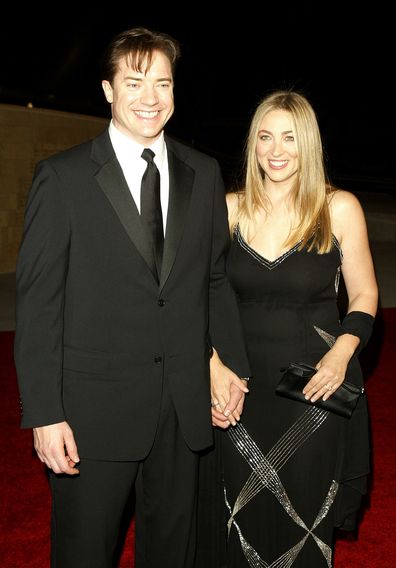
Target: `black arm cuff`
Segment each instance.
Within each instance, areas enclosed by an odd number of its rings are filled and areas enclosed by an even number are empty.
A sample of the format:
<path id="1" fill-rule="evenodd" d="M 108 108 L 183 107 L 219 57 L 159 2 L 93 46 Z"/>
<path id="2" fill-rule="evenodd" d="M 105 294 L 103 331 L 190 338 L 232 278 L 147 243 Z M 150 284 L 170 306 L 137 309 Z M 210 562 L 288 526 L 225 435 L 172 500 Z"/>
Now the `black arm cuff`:
<path id="1" fill-rule="evenodd" d="M 341 334 L 350 334 L 356 336 L 360 339 L 360 343 L 356 351 L 358 354 L 365 347 L 371 337 L 374 321 L 374 317 L 367 313 L 359 311 L 352 311 L 346 315 L 341 324 L 342 332 Z"/>

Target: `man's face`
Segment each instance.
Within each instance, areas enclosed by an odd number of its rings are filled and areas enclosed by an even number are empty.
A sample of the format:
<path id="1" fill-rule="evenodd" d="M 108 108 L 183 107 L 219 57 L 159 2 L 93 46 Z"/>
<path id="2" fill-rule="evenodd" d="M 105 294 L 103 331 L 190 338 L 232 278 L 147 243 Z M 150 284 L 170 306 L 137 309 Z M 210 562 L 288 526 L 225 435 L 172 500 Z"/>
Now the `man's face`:
<path id="1" fill-rule="evenodd" d="M 161 52 L 154 50 L 150 67 L 144 64 L 140 72 L 130 67 L 127 59 L 121 60 L 112 85 L 106 79 L 101 83 L 107 100 L 112 106 L 112 116 L 115 126 L 126 135 L 145 146 L 151 145 L 160 135 L 166 123 L 172 115 L 174 110 L 173 85 L 172 69 L 169 59 Z"/>

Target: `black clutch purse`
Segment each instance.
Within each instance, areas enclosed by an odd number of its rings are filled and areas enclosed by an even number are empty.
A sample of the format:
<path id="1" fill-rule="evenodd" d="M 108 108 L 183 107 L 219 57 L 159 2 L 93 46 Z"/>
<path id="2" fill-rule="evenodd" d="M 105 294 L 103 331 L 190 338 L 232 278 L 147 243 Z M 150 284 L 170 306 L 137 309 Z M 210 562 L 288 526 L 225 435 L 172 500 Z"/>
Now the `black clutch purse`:
<path id="1" fill-rule="evenodd" d="M 287 369 L 282 369 L 284 372 L 280 381 L 275 390 L 277 395 L 288 398 L 321 408 L 347 418 L 351 417 L 360 396 L 364 394 L 364 388 L 346 381 L 344 381 L 338 389 L 332 393 L 331 397 L 325 401 L 321 398 L 312 403 L 311 401 L 306 399 L 302 391 L 309 380 L 317 371 L 313 366 L 303 363 L 290 363 Z"/>

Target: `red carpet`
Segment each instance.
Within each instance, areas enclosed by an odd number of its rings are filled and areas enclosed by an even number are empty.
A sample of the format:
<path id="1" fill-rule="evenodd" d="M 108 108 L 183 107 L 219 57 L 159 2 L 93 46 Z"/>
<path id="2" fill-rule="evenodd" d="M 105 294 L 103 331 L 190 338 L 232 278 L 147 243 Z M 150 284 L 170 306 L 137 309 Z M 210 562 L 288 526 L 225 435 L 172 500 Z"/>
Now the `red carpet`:
<path id="1" fill-rule="evenodd" d="M 396 448 L 394 442 L 396 422 L 395 414 L 396 382 L 392 368 L 394 360 L 394 347 L 396 339 L 396 308 L 382 309 L 377 318 L 375 333 L 362 358 L 372 422 L 373 473 L 370 493 L 358 534 L 348 538 L 342 537 L 337 541 L 335 557 L 335 568 L 394 568 L 396 562 L 393 530 L 396 525 Z M 31 431 L 19 430 L 19 405 L 12 353 L 13 332 L 0 332 L 0 423 L 3 458 L 0 462 L 0 568 L 49 568 L 49 537 L 50 497 L 44 467 L 33 454 Z M 133 568 L 133 530 L 133 525 L 128 532 L 118 568 Z"/>

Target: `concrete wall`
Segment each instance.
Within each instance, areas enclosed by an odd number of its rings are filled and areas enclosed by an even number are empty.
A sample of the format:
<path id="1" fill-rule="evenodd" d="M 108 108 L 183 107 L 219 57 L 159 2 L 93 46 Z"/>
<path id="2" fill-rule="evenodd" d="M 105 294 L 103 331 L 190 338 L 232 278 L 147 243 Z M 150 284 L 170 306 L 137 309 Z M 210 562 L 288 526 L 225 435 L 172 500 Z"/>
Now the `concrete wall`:
<path id="1" fill-rule="evenodd" d="M 94 137 L 105 128 L 108 123 L 107 119 L 69 113 L 57 111 L 11 105 L 0 105 L 0 273 L 15 272 L 16 259 L 22 234 L 24 207 L 30 186 L 35 165 L 39 160 L 57 152 Z"/>

